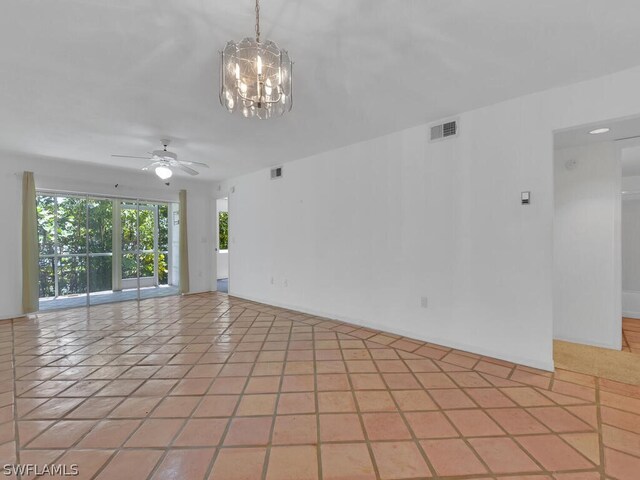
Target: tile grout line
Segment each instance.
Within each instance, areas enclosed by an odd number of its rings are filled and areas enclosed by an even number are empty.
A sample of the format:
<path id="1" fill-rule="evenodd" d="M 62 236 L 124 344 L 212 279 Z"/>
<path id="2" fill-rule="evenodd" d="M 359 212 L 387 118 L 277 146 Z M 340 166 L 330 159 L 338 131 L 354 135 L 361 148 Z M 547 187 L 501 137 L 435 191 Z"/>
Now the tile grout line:
<path id="1" fill-rule="evenodd" d="M 596 409 L 597 429 L 597 433 L 599 452 L 599 456 L 600 464 L 598 469 L 602 478 L 606 477 L 605 476 L 605 448 L 603 434 L 603 425 L 601 408 L 600 397 L 600 381 L 596 376 Z"/>
<path id="2" fill-rule="evenodd" d="M 473 447 L 468 443 L 466 439 L 469 438 L 475 438 L 473 437 L 466 436 L 461 435 L 461 431 L 460 433 L 457 428 L 454 424 L 453 426 L 460 435 L 456 438 L 462 438 L 465 443 L 471 450 L 476 456 L 476 457 L 480 459 L 481 463 L 486 467 L 488 472 L 492 472 L 491 471 L 485 463 L 483 459 L 479 456 Z M 538 461 L 525 449 L 522 450 L 534 461 L 534 463 L 540 467 L 542 472 L 550 473 L 541 465 L 540 465 Z M 449 374 L 447 374 L 452 372 L 441 371 L 443 370 L 437 365 L 436 365 L 442 373 L 444 373 L 454 384 L 459 389 L 463 391 L 465 390 L 457 384 L 459 383 L 454 380 L 456 379 L 451 378 Z M 565 440 L 561 438 L 559 434 L 553 431 L 548 431 L 550 432 L 543 434 L 539 434 L 541 435 L 545 435 L 550 434 L 554 435 L 558 437 L 563 441 Z M 348 333 L 341 333 L 344 335 L 361 340 L 366 344 L 366 340 L 360 339 L 358 337 L 354 337 Z M 461 367 L 466 369 L 464 371 L 475 372 L 475 370 L 469 369 L 465 368 L 467 367 Z M 562 407 L 562 406 L 552 401 L 553 404 L 557 407 Z M 387 348 L 391 348 L 395 350 L 397 353 L 398 349 L 397 348 L 385 346 Z M 400 355 L 400 359 L 406 364 L 406 359 L 402 358 Z M 526 384 L 521 386 L 530 388 L 532 386 Z M 414 375 L 415 378 L 415 372 L 413 372 L 409 367 L 409 371 Z M 510 439 L 512 435 L 505 432 L 505 433 Z M 523 408 L 526 412 L 526 407 L 519 406 L 519 408 Z M 428 392 L 427 387 L 423 387 L 428 394 Z M 476 403 L 474 399 L 472 397 L 471 402 Z M 571 445 L 567 444 L 571 448 L 575 450 Z M 482 410 L 484 410 L 484 408 L 482 407 L 478 407 Z M 418 381 L 418 383 L 422 384 L 423 383 Z M 413 430 L 409 429 L 410 433 Z M 481 438 L 488 438 L 486 437 L 478 437 Z M 401 351 L 406 352 L 405 350 L 401 350 Z M 583 456 L 581 453 L 579 455 Z M 446 410 L 442 410 L 443 412 Z M 406 425 L 406 421 L 405 419 L 405 423 Z M 584 470 L 580 470 L 578 471 L 582 471 Z M 516 443 L 519 444 L 519 442 Z M 412 352 L 407 352 L 410 353 Z M 521 382 L 516 382 L 519 383 Z M 459 409 L 454 409 L 457 410 Z M 569 413 L 571 412 L 566 412 Z M 365 433 L 366 435 L 366 430 Z"/>
<path id="3" fill-rule="evenodd" d="M 293 320 L 288 316 L 287 320 L 289 324 L 289 342 L 291 341 L 291 338 L 295 323 L 299 323 L 302 324 L 309 328 L 311 328 L 312 334 L 313 343 L 312 348 L 314 359 L 314 374 L 315 396 L 316 408 L 317 426 L 319 426 L 319 405 L 318 400 L 317 379 L 317 375 L 318 375 L 315 356 L 316 356 L 315 351 L 316 353 L 315 344 L 315 334 L 316 328 L 313 324 L 309 325 L 304 322 L 300 322 L 297 320 Z M 150 412 L 150 413 L 146 418 L 150 418 L 151 412 L 155 411 L 163 400 L 164 399 L 168 398 L 171 391 L 176 388 L 177 383 L 178 384 L 179 380 L 177 380 L 173 387 L 161 397 L 160 403 L 156 404 L 154 408 Z M 334 330 L 329 329 L 328 331 L 332 331 L 334 334 L 345 335 L 343 336 L 354 338 L 366 344 L 366 343 L 370 341 L 365 338 L 354 337 L 348 334 L 349 333 L 337 332 Z M 93 393 L 91 397 L 82 397 L 82 401 L 75 407 L 68 412 L 67 414 L 78 409 L 82 405 L 90 398 L 99 398 L 94 396 L 99 390 Z M 127 367 L 129 367 L 123 371 L 118 377 L 110 379 L 109 383 L 110 383 L 117 379 L 121 379 L 125 372 L 129 371 L 136 366 L 140 364 L 136 363 L 134 364 L 128 364 Z M 201 321 L 190 318 L 188 324 L 182 327 L 188 329 L 192 328 L 197 331 L 196 325 Z M 197 344 L 193 338 L 187 343 L 183 345 L 183 349 L 178 352 L 174 353 L 171 358 L 179 354 L 185 350 L 188 346 L 193 344 Z M 459 389 L 462 391 L 466 391 L 465 387 L 461 387 L 456 380 L 449 375 L 450 372 L 446 371 L 445 374 L 448 378 L 450 378 L 457 387 Z M 555 380 L 555 374 L 550 378 L 549 389 L 543 389 L 552 392 L 554 391 L 552 390 Z M 521 387 L 526 387 L 531 388 L 535 391 L 540 389 L 534 385 L 527 384 L 523 384 L 520 382 L 518 382 Z M 558 404 L 556 401 L 549 399 L 553 406 L 561 408 L 564 410 L 566 409 L 566 406 L 562 404 Z M 158 336 L 159 332 L 153 332 L 152 336 L 144 339 L 138 345 L 145 344 L 149 339 L 154 337 L 154 336 Z M 250 377 L 251 378 L 251 374 L 254 370 L 258 362 L 254 359 L 253 364 L 251 371 L 247 376 L 247 382 Z M 272 422 L 271 426 L 270 437 L 273 435 L 274 425 L 273 421 L 278 413 L 274 413 L 272 416 Z M 144 379 L 142 379 L 142 383 L 136 388 L 136 390 L 143 387 L 142 386 L 153 377 L 147 377 Z M 190 335 L 186 332 L 182 333 L 178 332 L 170 336 L 194 336 Z M 47 367 L 45 365 L 51 365 L 51 363 L 57 363 L 59 360 L 55 360 L 50 363 L 43 365 L 39 367 L 36 367 L 36 370 Z M 101 352 L 108 350 L 114 346 L 120 343 L 115 342 L 110 346 L 106 346 Z M 241 339 L 234 343 L 237 349 L 238 344 L 242 343 L 242 339 L 248 334 L 246 332 L 241 338 Z M 165 324 L 165 328 L 171 328 L 171 325 L 175 325 L 177 322 L 174 318 L 173 323 Z M 273 320 L 271 320 L 271 324 L 273 328 L 273 324 L 277 319 L 279 315 L 273 315 Z M 252 326 L 257 320 L 262 313 L 258 313 L 252 322 Z M 282 384 L 285 375 L 283 371 L 280 375 L 280 383 Z M 581 404 L 583 403 L 587 405 L 594 403 L 590 402 L 580 399 Z M 16 366 L 14 363 L 14 386 L 17 379 L 15 373 Z M 53 349 L 46 353 L 64 348 L 62 345 L 58 347 Z M 15 399 L 17 395 L 17 389 L 14 388 L 14 406 L 15 404 Z M 231 321 L 229 326 L 226 328 L 228 328 L 239 318 L 237 317 Z M 77 352 L 84 349 L 87 346 L 82 346 L 79 349 L 73 350 Z M 69 389 L 73 388 L 75 384 L 82 380 L 76 380 L 73 385 L 67 388 Z M 600 421 L 598 430 L 601 436 L 601 427 L 602 423 Z M 103 339 L 97 339 L 93 341 L 93 344 L 100 342 Z M 156 470 L 161 463 L 161 458 L 156 465 Z M 384 348 L 388 348 L 390 349 L 394 347 L 388 347 L 387 345 L 381 344 Z M 17 423 L 17 411 L 14 415 L 14 419 Z M 180 378 L 185 379 L 188 372 L 184 372 L 186 373 Z M 197 406 L 192 410 L 191 417 L 193 414 L 196 410 Z M 193 369 L 195 364 L 191 364 L 189 370 Z M 151 324 L 145 325 L 145 329 L 149 328 Z M 107 338 L 111 336 L 114 332 L 110 332 L 109 336 L 102 338 Z M 345 362 L 345 367 L 347 364 L 343 354 L 343 362 Z M 480 360 L 477 360 L 474 364 L 476 367 Z M 48 397 L 48 399 L 55 398 L 62 398 L 57 396 L 55 397 Z M 156 351 L 161 348 L 163 344 L 156 348 Z M 366 430 L 362 426 L 364 434 L 366 435 Z M 374 359 L 373 362 L 377 367 L 376 359 Z M 571 412 L 567 412 L 574 417 L 576 416 Z M 178 433 L 175 434 L 178 435 L 182 429 L 178 429 Z M 512 376 L 515 371 L 515 366 L 514 369 L 511 373 Z M 135 334 L 131 334 L 129 338 L 135 336 Z M 265 460 L 265 473 L 266 471 L 266 467 L 267 463 Z M 123 398 L 130 398 L 130 395 L 128 395 Z M 520 407 L 523 408 L 536 408 L 534 407 Z M 425 387 L 422 388 L 425 392 L 427 391 Z M 239 401 L 235 408 L 238 409 Z M 247 310 L 247 307 L 243 307 L 243 310 Z M 263 340 L 262 342 L 263 346 L 266 340 Z M 125 355 L 124 351 L 123 353 L 116 355 Z M 472 371 L 476 371 L 473 369 L 469 370 L 468 368 L 466 370 Z M 276 399 L 276 407 L 279 402 Z M 325 329 L 322 325 L 320 328 L 324 330 Z M 54 420 L 54 421 L 58 421 L 61 417 Z M 320 434 L 319 428 L 317 435 L 321 435 Z M 375 465 L 375 458 L 372 457 L 374 461 L 374 467 Z M 342 353 L 342 348 L 340 345 L 339 347 Z M 289 351 L 289 348 L 287 348 L 287 356 Z M 398 351 L 406 352 L 406 350 L 400 350 Z M 599 403 L 597 408 L 599 414 Z M 362 414 L 360 411 L 359 415 L 361 418 Z M 26 342 L 23 342 L 22 345 L 26 345 Z M 93 375 L 90 372 L 87 376 Z M 169 365 L 165 361 L 165 366 Z M 497 388 L 494 384 L 492 388 Z M 206 392 L 201 396 L 206 396 Z M 202 400 L 201 398 L 199 404 L 197 405 L 201 404 Z M 200 319 L 204 318 L 205 313 Z M 404 362 L 405 358 L 400 359 Z M 283 369 L 286 364 L 284 361 Z M 382 372 L 381 371 L 378 367 L 378 372 Z M 62 355 L 61 359 L 62 358 L 67 355 Z M 228 358 L 225 364 L 230 360 Z M 212 378 L 211 382 L 212 384 L 214 380 Z M 351 390 L 351 393 L 355 391 L 356 390 Z M 24 397 L 27 398 L 35 398 L 33 397 Z M 13 347 L 15 350 L 15 342 Z M 37 348 L 36 344 L 33 348 Z M 245 383 L 245 391 L 247 385 Z M 100 422 L 96 419 L 96 423 Z M 281 389 L 279 389 L 278 396 L 279 394 Z M 100 397 L 103 398 L 110 398 L 108 397 Z M 188 422 L 188 419 L 183 421 Z M 388 386 L 387 387 L 387 391 L 389 391 Z M 256 311 L 261 312 L 259 309 Z M 132 350 L 131 348 L 126 351 Z M 215 379 L 217 376 L 212 377 Z M 104 389 L 108 384 L 103 387 Z M 474 398 L 472 401 L 475 403 Z M 234 417 L 227 417 L 230 418 L 236 418 Z M 217 318 L 221 318 L 219 315 Z M 12 325 L 12 331 L 13 329 L 13 323 Z M 195 334 L 196 338 L 198 334 Z M 48 343 L 54 340 L 50 340 Z M 102 368 L 101 366 L 96 368 Z M 67 398 L 73 398 L 72 396 Z M 483 411 L 485 409 L 481 407 Z M 14 336 L 15 338 L 15 334 L 13 331 Z M 99 355 L 100 353 L 94 354 Z M 317 448 L 319 449 L 320 444 Z M 393 350 L 398 350 L 397 348 Z M 200 359 L 202 356 L 200 354 Z M 73 368 L 72 366 L 68 368 Z M 61 393 L 65 391 L 64 389 Z M 354 394 L 352 393 L 352 398 Z M 554 432 L 555 436 L 557 434 Z M 467 438 L 472 438 L 471 436 Z M 371 456 L 371 451 L 369 455 Z M 222 446 L 220 445 L 219 449 Z M 127 328 L 126 326 L 123 328 Z M 289 347 L 289 343 L 287 344 Z M 109 364 L 105 364 L 104 366 Z M 386 381 L 385 379 L 385 383 L 387 383 Z M 105 465 L 109 463 L 107 462 Z M 61 375 L 62 373 L 58 374 Z M 68 334 L 71 335 L 71 333 Z M 91 335 L 91 333 L 88 334 Z M 209 336 L 209 334 L 206 335 Z M 414 354 L 419 355 L 420 354 Z M 346 374 L 349 375 L 349 373 Z M 406 426 L 406 420 L 405 423 Z M 41 354 L 44 355 L 46 354 Z M 86 377 L 81 377 L 84 378 Z M 199 377 L 194 377 L 197 378 Z M 210 389 L 210 384 L 209 387 Z M 578 419 L 581 420 L 583 419 Z M 175 442 L 175 437 L 174 440 Z M 319 461 L 320 463 L 320 458 Z M 368 351 L 368 347 L 367 348 Z"/>
<path id="4" fill-rule="evenodd" d="M 13 405 L 14 438 L 14 446 L 16 462 L 19 466 L 21 461 L 20 448 L 20 438 L 18 418 L 17 391 L 16 363 L 15 360 L 15 327 L 14 323 L 15 319 L 11 319 L 11 345 L 12 365 Z M 22 474 L 18 474 L 17 477 L 21 479 Z"/>
<path id="5" fill-rule="evenodd" d="M 400 416 L 405 427 L 409 433 L 418 452 L 425 462 L 432 478 L 436 479 L 436 480 L 440 478 L 431 460 L 426 453 L 420 442 L 407 419 L 405 413 L 401 408 L 397 400 L 390 389 L 389 385 L 383 374 L 380 370 L 379 366 L 374 359 L 373 363 L 377 372 L 380 376 L 386 387 L 386 391 L 392 400 L 398 413 Z M 402 358 L 398 353 L 396 348 L 390 347 L 398 357 L 399 360 L 406 369 L 417 384 L 423 386 L 423 390 L 435 405 L 439 405 L 437 403 L 418 379 L 414 372 L 406 363 L 406 359 Z M 440 373 L 443 373 L 439 366 L 432 362 L 440 371 Z"/>
<path id="6" fill-rule="evenodd" d="M 255 360 L 248 374 L 247 374 L 245 382 L 241 390 L 238 394 L 238 399 L 232 413 L 228 418 L 227 424 L 218 442 L 218 445 L 210 462 L 204 478 L 208 478 L 212 475 L 213 469 L 223 447 L 227 435 L 231 427 L 233 419 L 237 418 L 236 414 L 239 410 L 242 399 L 250 380 L 251 376 L 255 368 Z M 229 354 L 225 364 L 226 365 L 232 357 L 233 353 L 237 352 L 237 346 L 246 335 L 246 331 Z M 225 333 L 231 326 L 232 328 L 234 322 L 243 315 L 241 314 L 235 318 L 225 330 Z M 265 339 L 261 343 L 260 353 L 262 348 L 266 342 L 268 335 L 265 335 Z M 263 469 L 266 462 L 266 451 L 265 453 L 265 458 L 263 461 Z M 234 308 L 229 303 L 230 307 L 227 311 L 228 312 Z M 251 323 L 252 326 L 256 319 L 259 315 L 257 315 Z M 272 416 L 272 428 L 273 426 L 274 420 Z M 243 308 L 243 314 L 247 309 Z"/>
<path id="7" fill-rule="evenodd" d="M 346 375 L 348 383 L 350 387 L 350 392 L 354 402 L 358 419 L 364 438 L 364 442 L 366 446 L 374 473 L 378 480 L 381 478 L 378 467 L 369 438 L 369 436 L 364 423 L 364 419 L 358 402 L 355 394 L 356 390 L 354 387 L 351 375 L 348 368 L 344 354 L 344 350 L 338 333 L 338 347 L 342 360 L 345 365 Z M 364 343 L 364 340 L 358 339 Z M 357 440 L 353 441 L 354 442 L 360 442 Z"/>
<path id="8" fill-rule="evenodd" d="M 318 383 L 317 355 L 316 342 L 316 328 L 313 326 L 308 326 L 311 330 L 312 351 L 313 357 L 314 392 L 314 398 L 316 406 L 315 418 L 316 430 L 316 446 L 317 468 L 317 477 L 319 480 L 323 479 L 322 457 L 320 423 L 320 403 Z M 338 341 L 336 335 L 336 342 Z"/>
<path id="9" fill-rule="evenodd" d="M 291 333 L 293 326 L 293 322 L 289 321 L 289 330 L 287 344 L 287 348 L 285 351 L 285 356 L 283 362 L 283 369 L 280 376 L 278 391 L 276 393 L 276 398 L 271 420 L 271 424 L 267 448 L 263 465 L 262 479 L 266 480 L 268 473 L 269 464 L 273 439 L 273 437 L 277 415 L 277 410 L 279 406 L 283 383 L 286 372 L 286 365 L 289 354 L 289 348 L 291 340 Z M 274 315 L 274 323 L 277 316 L 278 315 Z M 271 328 L 273 328 L 273 321 Z M 262 352 L 261 348 L 260 352 Z"/>

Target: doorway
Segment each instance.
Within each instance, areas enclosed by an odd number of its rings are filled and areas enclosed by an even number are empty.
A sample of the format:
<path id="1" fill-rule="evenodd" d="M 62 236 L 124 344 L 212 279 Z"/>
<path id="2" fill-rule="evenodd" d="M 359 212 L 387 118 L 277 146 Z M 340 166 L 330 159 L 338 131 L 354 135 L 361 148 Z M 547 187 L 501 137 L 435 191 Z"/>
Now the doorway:
<path id="1" fill-rule="evenodd" d="M 229 293 L 229 217 L 228 198 L 216 199 L 216 224 L 217 234 L 216 232 L 217 244 L 216 252 L 217 258 L 217 291 L 225 293 Z"/>
<path id="2" fill-rule="evenodd" d="M 621 227 L 622 235 L 622 325 L 623 329 L 622 350 L 640 354 L 640 138 L 630 138 L 621 143 L 622 187 Z M 640 124 L 638 134 L 640 136 Z"/>
<path id="3" fill-rule="evenodd" d="M 179 260 L 176 245 L 178 224 L 172 220 L 177 213 L 177 204 L 95 196 L 39 191 L 37 197 L 40 275 L 39 279 L 40 299 L 40 311 L 173 295 L 179 293 L 177 270 Z"/>
<path id="4" fill-rule="evenodd" d="M 555 217 L 554 224 L 554 338 L 570 342 L 640 353 L 640 118 L 626 118 L 600 122 L 555 133 L 554 186 Z"/>

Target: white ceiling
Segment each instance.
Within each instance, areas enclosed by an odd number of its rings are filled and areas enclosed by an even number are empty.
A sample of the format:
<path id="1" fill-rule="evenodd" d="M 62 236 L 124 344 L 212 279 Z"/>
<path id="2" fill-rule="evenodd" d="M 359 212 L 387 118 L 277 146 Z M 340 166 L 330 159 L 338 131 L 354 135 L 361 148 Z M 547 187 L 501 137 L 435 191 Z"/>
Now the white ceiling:
<path id="1" fill-rule="evenodd" d="M 158 147 L 160 137 L 172 138 L 172 148 L 183 159 L 208 162 L 212 168 L 202 174 L 207 179 L 220 179 L 331 149 L 519 95 L 628 68 L 640 64 L 640 3 L 636 0 L 346 0 L 262 0 L 262 35 L 288 49 L 295 62 L 295 109 L 287 116 L 266 122 L 228 115 L 218 103 L 218 52 L 228 40 L 250 36 L 254 30 L 252 0 L 3 0 L 0 21 L 0 149 L 139 169 L 145 161 L 109 158 L 111 153 L 138 155 Z"/>

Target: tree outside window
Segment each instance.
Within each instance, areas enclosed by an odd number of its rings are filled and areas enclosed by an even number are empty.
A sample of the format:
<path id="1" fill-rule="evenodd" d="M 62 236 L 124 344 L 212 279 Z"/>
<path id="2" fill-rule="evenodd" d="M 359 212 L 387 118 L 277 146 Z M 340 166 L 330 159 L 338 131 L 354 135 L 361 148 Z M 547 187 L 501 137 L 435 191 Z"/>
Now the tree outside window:
<path id="1" fill-rule="evenodd" d="M 87 293 L 87 273 L 89 273 L 89 292 L 108 291 L 112 289 L 113 221 L 113 200 L 70 195 L 40 194 L 37 198 L 38 234 L 40 257 L 39 293 L 41 298 Z M 121 213 L 122 279 L 137 278 L 139 257 L 141 278 L 153 277 L 155 272 L 155 255 L 157 254 L 157 281 L 160 286 L 168 283 L 169 263 L 168 252 L 169 208 L 167 204 L 145 203 L 139 209 L 137 204 L 123 202 Z M 157 228 L 157 248 L 154 243 Z"/>
<path id="2" fill-rule="evenodd" d="M 219 217 L 218 221 L 219 229 L 219 250 L 228 250 L 228 212 L 219 212 Z"/>

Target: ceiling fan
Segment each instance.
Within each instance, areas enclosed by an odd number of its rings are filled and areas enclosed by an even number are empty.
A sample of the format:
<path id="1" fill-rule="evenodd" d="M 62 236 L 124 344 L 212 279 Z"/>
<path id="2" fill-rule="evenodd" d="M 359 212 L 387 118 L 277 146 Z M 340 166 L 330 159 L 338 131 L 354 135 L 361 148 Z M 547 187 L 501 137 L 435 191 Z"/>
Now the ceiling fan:
<path id="1" fill-rule="evenodd" d="M 194 170 L 191 166 L 197 166 L 209 168 L 207 164 L 199 162 L 178 160 L 177 154 L 166 149 L 170 142 L 167 138 L 162 140 L 163 150 L 155 150 L 149 153 L 151 157 L 134 156 L 124 155 L 110 155 L 113 157 L 143 159 L 150 160 L 152 162 L 142 168 L 143 172 L 153 168 L 157 176 L 163 180 L 169 179 L 173 174 L 173 169 L 177 168 L 193 176 L 198 175 L 198 171 Z"/>

